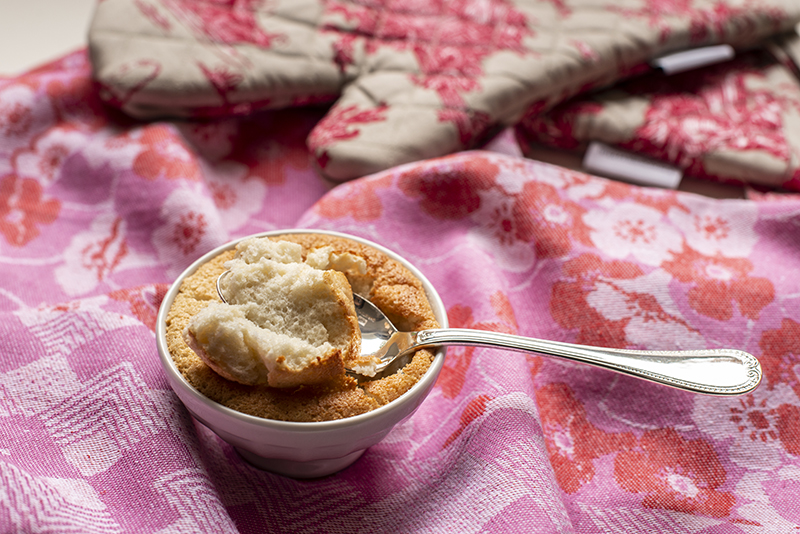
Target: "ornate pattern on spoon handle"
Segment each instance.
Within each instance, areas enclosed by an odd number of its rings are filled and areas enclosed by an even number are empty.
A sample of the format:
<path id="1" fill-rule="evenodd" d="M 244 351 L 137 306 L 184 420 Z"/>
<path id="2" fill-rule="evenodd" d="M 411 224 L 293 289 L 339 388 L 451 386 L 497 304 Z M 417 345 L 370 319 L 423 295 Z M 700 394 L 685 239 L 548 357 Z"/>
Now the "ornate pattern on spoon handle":
<path id="1" fill-rule="evenodd" d="M 740 395 L 751 391 L 757 387 L 762 377 L 761 366 L 755 357 L 743 351 L 732 349 L 718 349 L 671 351 L 647 351 L 594 347 L 479 330 L 447 328 L 417 332 L 414 346 L 419 347 L 441 345 L 464 345 L 493 347 L 555 356 L 620 372 L 669 386 L 700 393 L 719 395 Z"/>

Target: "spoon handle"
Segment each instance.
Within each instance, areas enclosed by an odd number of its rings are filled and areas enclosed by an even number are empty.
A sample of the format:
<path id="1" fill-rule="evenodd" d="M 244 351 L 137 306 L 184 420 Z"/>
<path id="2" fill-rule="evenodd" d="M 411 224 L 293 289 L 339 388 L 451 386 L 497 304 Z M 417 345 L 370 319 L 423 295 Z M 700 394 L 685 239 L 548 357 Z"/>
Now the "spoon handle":
<path id="1" fill-rule="evenodd" d="M 717 349 L 674 351 L 650 351 L 604 348 L 544 340 L 488 331 L 468 329 L 445 328 L 421 331 L 417 333 L 414 344 L 416 348 L 441 345 L 459 345 L 492 347 L 559 357 L 608 369 L 677 388 L 700 393 L 719 395 L 738 395 L 746 393 L 756 388 L 762 377 L 761 365 L 754 356 L 743 351 L 731 349 Z"/>

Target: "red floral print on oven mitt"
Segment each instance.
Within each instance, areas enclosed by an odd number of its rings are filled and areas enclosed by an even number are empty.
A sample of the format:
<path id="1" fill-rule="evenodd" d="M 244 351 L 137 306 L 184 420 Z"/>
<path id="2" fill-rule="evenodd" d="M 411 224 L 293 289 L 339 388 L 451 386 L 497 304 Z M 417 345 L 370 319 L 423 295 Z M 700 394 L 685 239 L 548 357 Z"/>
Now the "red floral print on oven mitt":
<path id="1" fill-rule="evenodd" d="M 451 153 L 475 144 L 497 128 L 515 124 L 532 102 L 544 109 L 587 88 L 604 85 L 644 69 L 649 60 L 669 52 L 714 43 L 748 47 L 775 33 L 787 31 L 800 21 L 800 2 L 793 0 L 545 0 L 115 0 L 99 2 L 89 34 L 95 78 L 100 82 L 104 99 L 138 118 L 208 116 L 336 100 L 329 113 L 310 134 L 308 144 L 325 176 L 344 181 L 403 163 Z"/>
<path id="2" fill-rule="evenodd" d="M 761 50 L 744 53 L 727 62 L 670 76 L 654 73 L 622 83 L 612 89 L 589 96 L 572 99 L 545 113 L 532 110 L 516 127 L 517 138 L 524 153 L 537 160 L 548 147 L 580 153 L 592 142 L 599 142 L 630 153 L 674 166 L 685 176 L 726 183 L 751 184 L 757 187 L 800 191 L 800 51 L 800 35 L 793 33 L 777 38 Z"/>

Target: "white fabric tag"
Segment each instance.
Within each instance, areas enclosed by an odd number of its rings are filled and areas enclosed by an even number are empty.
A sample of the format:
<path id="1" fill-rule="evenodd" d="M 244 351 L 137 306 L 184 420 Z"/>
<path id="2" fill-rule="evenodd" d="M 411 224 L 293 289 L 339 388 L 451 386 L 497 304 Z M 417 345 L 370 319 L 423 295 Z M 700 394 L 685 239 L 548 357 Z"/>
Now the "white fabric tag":
<path id="1" fill-rule="evenodd" d="M 616 179 L 640 185 L 651 186 L 673 189 L 677 188 L 682 178 L 682 171 L 675 167 L 614 148 L 599 142 L 591 142 L 584 156 L 583 167 L 589 172 Z"/>
<path id="2" fill-rule="evenodd" d="M 735 54 L 734 48 L 726 44 L 717 45 L 693 49 L 675 53 L 660 57 L 652 60 L 651 65 L 662 70 L 665 74 L 669 75 L 728 60 L 733 58 Z"/>

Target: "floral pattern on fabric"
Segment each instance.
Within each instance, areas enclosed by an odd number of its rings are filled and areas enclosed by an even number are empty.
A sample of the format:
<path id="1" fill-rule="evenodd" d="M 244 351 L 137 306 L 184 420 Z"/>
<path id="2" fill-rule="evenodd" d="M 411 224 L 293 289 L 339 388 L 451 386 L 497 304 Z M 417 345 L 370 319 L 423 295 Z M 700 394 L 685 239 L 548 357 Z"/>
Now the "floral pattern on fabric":
<path id="1" fill-rule="evenodd" d="M 748 183 L 761 187 L 800 190 L 800 142 L 794 126 L 800 111 L 800 83 L 791 67 L 784 65 L 765 51 L 741 53 L 734 60 L 666 77 L 662 74 L 646 75 L 590 97 L 573 99 L 545 113 L 533 108 L 517 127 L 518 137 L 526 152 L 539 145 L 578 151 L 594 140 L 677 167 L 687 176 L 726 183 Z"/>
<path id="2" fill-rule="evenodd" d="M 800 7 L 792 0 L 695 0 L 678 2 L 662 0 L 549 0 L 312 0 L 301 7 L 279 0 L 105 0 L 98 5 L 89 36 L 95 62 L 94 72 L 106 101 L 139 118 L 232 116 L 311 103 L 334 103 L 307 140 L 314 161 L 331 180 L 345 181 L 403 164 L 478 146 L 498 130 L 517 122 L 530 105 L 542 111 L 574 95 L 650 70 L 647 62 L 669 51 L 722 43 L 745 49 L 792 28 L 800 21 Z M 180 53 L 180 65 L 167 59 Z"/>
<path id="3" fill-rule="evenodd" d="M 631 186 L 497 151 L 473 151 L 401 166 L 335 186 L 318 173 L 304 141 L 325 112 L 319 108 L 270 111 L 239 118 L 146 122 L 131 121 L 102 106 L 89 87 L 90 66 L 85 52 L 78 52 L 17 78 L 0 80 L 0 110 L 12 119 L 0 124 L 0 356 L 0 532 L 144 532 L 435 532 L 650 533 L 791 532 L 800 528 L 796 503 L 800 492 L 800 245 L 800 198 L 795 194 L 731 201 Z M 227 444 L 191 418 L 165 381 L 153 337 L 157 311 L 171 281 L 201 254 L 229 240 L 261 231 L 292 228 L 335 230 L 370 239 L 410 259 L 441 293 L 451 325 L 612 347 L 652 349 L 736 347 L 759 357 L 765 377 L 758 389 L 739 398 L 696 395 L 592 367 L 543 356 L 476 347 L 450 347 L 439 380 L 419 410 L 344 471 L 323 479 L 296 481 L 252 468 Z M 78 94 L 89 99 L 77 109 L 70 104 Z"/>

